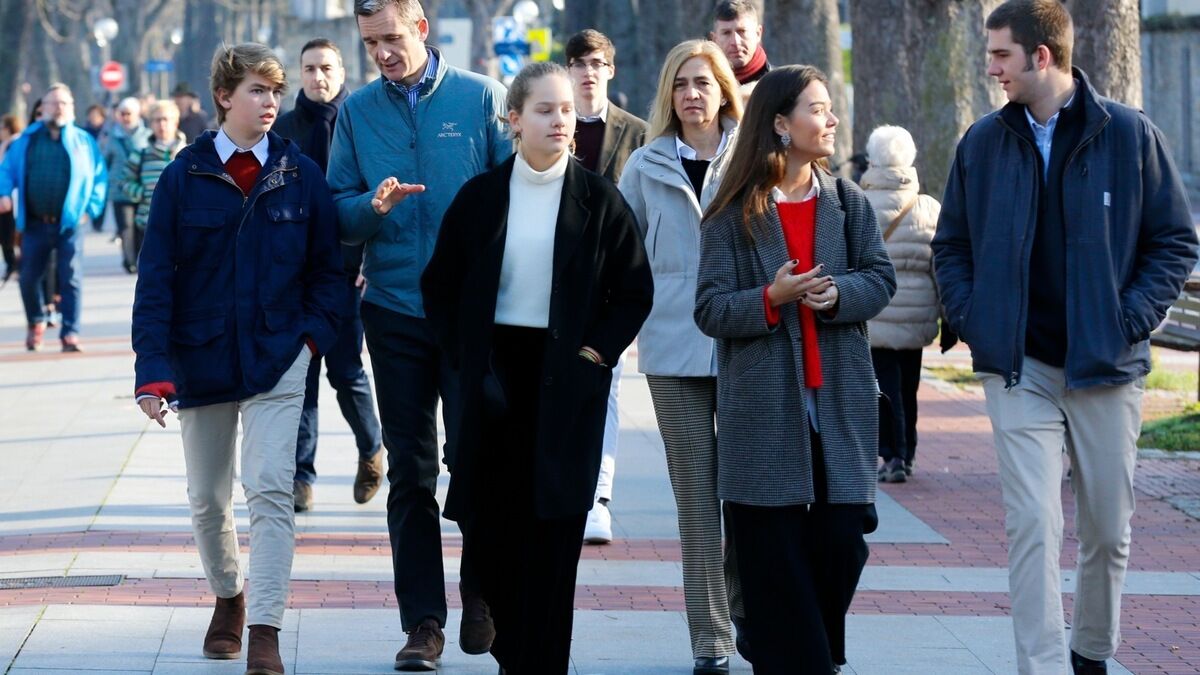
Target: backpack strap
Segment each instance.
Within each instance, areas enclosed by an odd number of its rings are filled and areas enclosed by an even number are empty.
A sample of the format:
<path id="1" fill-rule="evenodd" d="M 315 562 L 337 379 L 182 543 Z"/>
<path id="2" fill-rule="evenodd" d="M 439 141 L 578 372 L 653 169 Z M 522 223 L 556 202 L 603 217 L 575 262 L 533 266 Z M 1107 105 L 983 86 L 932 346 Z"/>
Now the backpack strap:
<path id="1" fill-rule="evenodd" d="M 916 195 L 899 213 L 891 222 L 886 230 L 883 234 L 883 240 L 886 242 L 895 231 L 903 220 L 910 212 L 914 207 L 918 200 L 920 195 Z"/>

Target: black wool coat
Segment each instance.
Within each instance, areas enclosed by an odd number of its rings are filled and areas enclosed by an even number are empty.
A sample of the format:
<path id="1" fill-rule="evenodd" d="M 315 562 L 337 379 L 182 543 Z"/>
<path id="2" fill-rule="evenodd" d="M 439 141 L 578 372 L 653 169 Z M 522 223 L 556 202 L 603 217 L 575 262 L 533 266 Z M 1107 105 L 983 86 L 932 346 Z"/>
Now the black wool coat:
<path id="1" fill-rule="evenodd" d="M 611 371 L 582 358 L 577 351 L 585 345 L 596 350 L 612 365 L 635 337 L 653 304 L 653 279 L 633 214 L 614 184 L 571 160 L 566 171 L 555 236 L 550 311 L 543 362 L 529 364 L 531 376 L 541 377 L 541 407 L 538 412 L 534 472 L 536 515 L 541 518 L 561 518 L 585 513 L 591 508 L 598 474 Z M 458 447 L 445 510 L 445 517 L 456 520 L 468 517 L 483 446 L 484 380 L 488 375 L 496 304 L 507 231 L 509 187 L 515 156 L 493 170 L 474 177 L 460 190 L 444 216 L 435 250 L 421 280 L 425 311 L 440 345 L 460 377 L 461 414 L 456 422 Z"/>

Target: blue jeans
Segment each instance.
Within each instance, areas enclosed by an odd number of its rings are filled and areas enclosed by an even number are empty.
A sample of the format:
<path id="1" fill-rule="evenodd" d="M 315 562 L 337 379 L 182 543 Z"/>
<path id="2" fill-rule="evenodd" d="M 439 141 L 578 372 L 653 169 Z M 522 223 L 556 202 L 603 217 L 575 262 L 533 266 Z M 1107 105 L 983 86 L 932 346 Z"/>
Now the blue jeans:
<path id="1" fill-rule="evenodd" d="M 382 439 L 380 424 L 375 415 L 373 398 L 368 377 L 364 370 L 361 356 L 364 334 L 360 315 L 361 295 L 351 279 L 347 285 L 353 300 L 347 305 L 354 308 L 353 314 L 344 321 L 333 346 L 328 353 L 311 361 L 307 375 L 305 394 L 301 416 L 296 449 L 296 480 L 310 485 L 316 481 L 315 461 L 318 431 L 318 395 L 321 361 L 325 360 L 328 380 L 335 390 L 338 403 L 343 416 L 352 429 L 361 460 L 370 460 L 381 449 Z"/>
<path id="2" fill-rule="evenodd" d="M 48 272 L 48 262 L 52 251 L 57 251 L 57 266 L 52 273 L 56 275 L 61 302 L 58 308 L 62 315 L 61 338 L 77 334 L 79 325 L 82 270 L 83 236 L 75 229 L 60 231 L 59 225 L 36 222 L 30 218 L 22 235 L 20 282 L 20 288 L 28 325 L 32 326 L 43 323 L 47 320 L 45 309 L 48 299 L 44 290 L 43 278 Z"/>

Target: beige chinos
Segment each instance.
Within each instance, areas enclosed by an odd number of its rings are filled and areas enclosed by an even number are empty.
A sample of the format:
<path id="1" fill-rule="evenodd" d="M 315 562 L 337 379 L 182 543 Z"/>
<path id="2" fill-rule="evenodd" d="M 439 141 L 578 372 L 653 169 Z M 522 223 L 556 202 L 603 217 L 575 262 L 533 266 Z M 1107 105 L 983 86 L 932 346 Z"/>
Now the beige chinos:
<path id="1" fill-rule="evenodd" d="M 303 349 L 272 390 L 238 401 L 179 410 L 194 535 L 208 582 L 217 597 L 230 598 L 242 591 L 243 581 L 233 509 L 233 485 L 236 456 L 235 444 L 239 415 L 242 426 L 241 478 L 250 517 L 250 548 L 249 576 L 254 584 L 247 598 L 247 624 L 281 628 L 294 552 L 294 515 L 293 482 L 295 470 L 295 449 L 308 367 L 311 357 L 308 347 Z"/>
<path id="2" fill-rule="evenodd" d="M 1061 499 L 1064 448 L 1072 463 L 1071 485 L 1076 504 L 1076 526 L 1079 549 L 1071 643 L 1071 649 L 1085 657 L 1101 661 L 1112 656 L 1118 645 L 1121 595 L 1129 554 L 1134 497 L 1133 478 L 1137 441 L 1140 431 L 1143 382 L 1067 390 L 1063 370 L 1026 357 L 1020 384 L 1006 390 L 1004 377 L 981 374 L 999 461 L 1009 547 L 1009 583 L 1020 675 L 1061 675 L 1070 672 L 1065 637 L 1059 563 L 1063 534 Z"/>

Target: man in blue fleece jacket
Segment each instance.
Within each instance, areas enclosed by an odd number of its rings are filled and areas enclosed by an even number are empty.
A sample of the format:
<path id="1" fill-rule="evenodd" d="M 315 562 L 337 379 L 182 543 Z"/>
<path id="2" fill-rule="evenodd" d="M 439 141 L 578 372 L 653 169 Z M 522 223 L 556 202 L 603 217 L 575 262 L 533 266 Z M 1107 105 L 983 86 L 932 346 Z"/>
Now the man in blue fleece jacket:
<path id="1" fill-rule="evenodd" d="M 395 667 L 400 670 L 435 670 L 444 645 L 442 630 L 447 617 L 438 504 L 435 498 L 439 468 L 435 412 L 440 394 L 445 418 L 451 419 L 457 407 L 454 381 L 424 315 L 419 279 L 434 249 L 444 211 L 465 181 L 504 162 L 513 150 L 503 125 L 506 90 L 496 81 L 449 66 L 437 50 L 424 44 L 430 27 L 418 0 L 355 0 L 355 12 L 364 45 L 383 75 L 347 98 L 337 118 L 328 172 L 345 244 L 365 244 L 363 273 L 368 283 L 361 312 L 373 368 L 388 465 L 388 524 L 393 553 L 394 582 L 407 642 L 397 655 Z M 464 609 L 460 643 L 466 653 L 486 653 L 495 634 L 486 607 L 471 586 L 471 570 L 464 564 L 462 589 Z M 447 440 L 446 464 L 453 469 L 453 438 Z"/>

